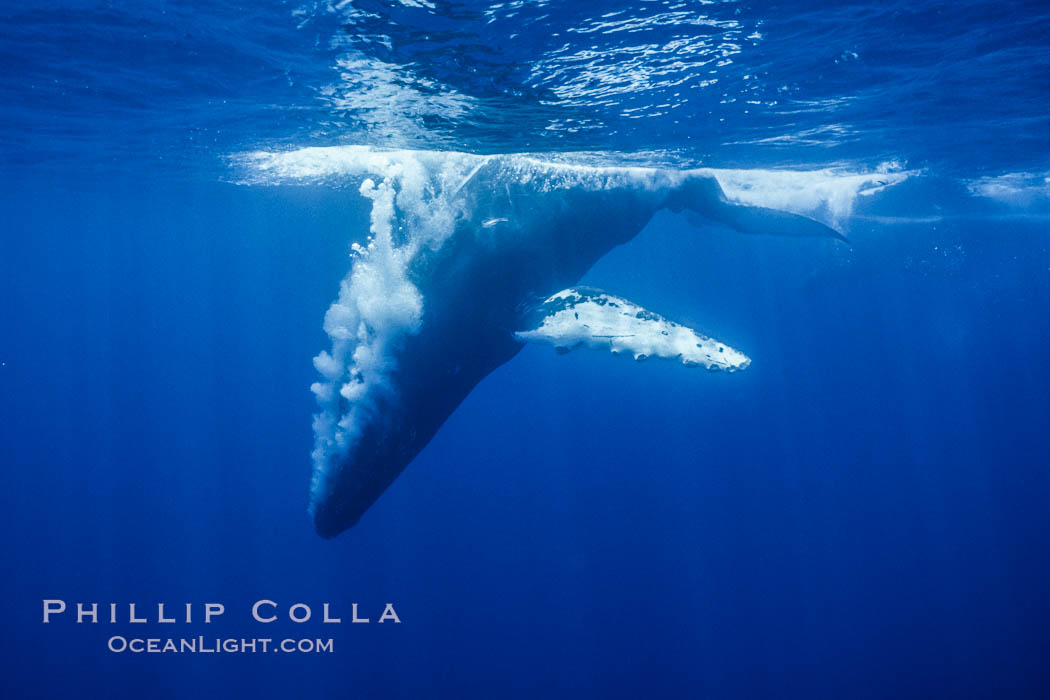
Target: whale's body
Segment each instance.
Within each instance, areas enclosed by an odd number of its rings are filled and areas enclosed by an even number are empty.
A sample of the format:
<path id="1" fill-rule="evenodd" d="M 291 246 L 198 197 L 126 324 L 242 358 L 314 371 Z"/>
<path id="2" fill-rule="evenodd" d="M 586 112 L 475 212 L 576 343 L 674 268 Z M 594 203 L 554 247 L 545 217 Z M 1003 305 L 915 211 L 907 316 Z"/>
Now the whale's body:
<path id="1" fill-rule="evenodd" d="M 564 351 L 579 345 L 598 345 L 642 359 L 656 355 L 714 369 L 743 369 L 750 361 L 740 352 L 600 290 L 568 290 L 606 253 L 636 236 L 659 210 L 672 209 L 747 232 L 841 237 L 829 227 L 795 214 L 730 203 L 715 178 L 700 172 L 624 168 L 578 171 L 568 166 L 522 167 L 520 160 L 475 157 L 452 168 L 391 166 L 387 160 L 369 170 L 387 173 L 380 185 L 367 178 L 360 191 L 373 200 L 372 237 L 367 247 L 356 246 L 352 269 L 325 320 L 334 348 L 314 360 L 325 380 L 314 385 L 322 411 L 315 419 L 316 440 L 311 510 L 317 533 L 329 538 L 353 526 L 423 448 L 458 405 L 486 375 L 513 357 L 528 342 L 547 342 Z"/>

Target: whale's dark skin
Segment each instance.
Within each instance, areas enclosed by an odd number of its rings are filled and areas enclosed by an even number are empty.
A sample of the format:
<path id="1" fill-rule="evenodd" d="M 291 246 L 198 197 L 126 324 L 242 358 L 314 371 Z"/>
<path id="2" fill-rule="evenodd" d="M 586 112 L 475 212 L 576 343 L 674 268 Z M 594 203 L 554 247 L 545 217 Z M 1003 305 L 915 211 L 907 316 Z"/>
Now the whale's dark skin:
<path id="1" fill-rule="evenodd" d="M 455 409 L 485 376 L 512 358 L 523 346 L 513 335 L 526 327 L 528 315 L 549 295 L 574 284 L 607 252 L 635 237 L 660 209 L 691 210 L 712 221 L 747 231 L 762 211 L 728 204 L 715 179 L 699 176 L 686 178 L 684 182 L 651 189 L 628 185 L 601 190 L 559 189 L 548 191 L 497 176 L 498 162 L 484 165 L 461 191 L 469 217 L 458 222 L 452 235 L 437 249 L 420 254 L 409 269 L 410 279 L 423 294 L 424 306 L 419 332 L 405 337 L 396 355 L 396 366 L 388 380 L 389 390 L 374 398 L 374 409 L 358 440 L 336 465 L 325 497 L 313 506 L 315 530 L 323 537 L 332 537 L 351 527 L 418 454 Z M 799 216 L 772 211 L 773 233 L 839 236 L 829 228 Z"/>

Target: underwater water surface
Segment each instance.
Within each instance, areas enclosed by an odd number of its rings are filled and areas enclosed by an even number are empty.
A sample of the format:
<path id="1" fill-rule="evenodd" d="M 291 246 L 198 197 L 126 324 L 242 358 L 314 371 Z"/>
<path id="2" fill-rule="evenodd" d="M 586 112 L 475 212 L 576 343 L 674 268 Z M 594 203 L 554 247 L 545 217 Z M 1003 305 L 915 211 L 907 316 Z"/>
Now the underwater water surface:
<path id="1" fill-rule="evenodd" d="M 1050 564 L 1050 14 L 1044 3 L 450 2 L 345 2 L 10 4 L 0 10 L 0 178 L 0 521 L 5 527 L 3 674 L 4 697 L 672 697 L 725 698 L 1046 697 Z M 329 540 L 317 535 L 308 507 L 342 453 L 316 450 L 356 435 L 312 420 L 329 412 L 335 425 L 363 403 L 346 376 L 383 396 L 398 348 L 442 301 L 411 273 L 411 256 L 447 245 L 452 223 L 474 215 L 463 187 L 514 188 L 575 203 L 576 192 L 650 192 L 692 177 L 716 182 L 729 206 L 802 215 L 849 238 L 758 235 L 663 208 L 633 238 L 602 255 L 579 279 L 746 352 L 750 366 L 732 374 L 580 348 L 566 354 L 531 344 L 483 377 L 355 527 Z M 131 654 L 106 650 L 112 635 L 333 638 L 332 654 Z M 43 599 L 174 607 L 221 601 L 227 613 L 214 623 L 135 624 L 76 624 L 73 612 L 41 624 Z M 343 625 L 289 622 L 288 605 L 329 603 Z M 555 219 L 545 208 L 523 208 L 513 216 L 485 219 L 481 231 Z M 479 307 L 519 270 L 506 268 L 471 289 Z M 261 626 L 247 612 L 261 598 L 279 603 L 281 620 Z M 456 338 L 467 358 L 492 321 L 483 319 Z M 337 317 L 342 285 L 353 290 L 353 316 Z M 376 623 L 386 603 L 394 603 L 401 623 Z M 373 623 L 348 624 L 354 602 Z M 503 179 L 477 180 L 495 162 Z M 569 243 L 542 259 L 572 257 Z"/>

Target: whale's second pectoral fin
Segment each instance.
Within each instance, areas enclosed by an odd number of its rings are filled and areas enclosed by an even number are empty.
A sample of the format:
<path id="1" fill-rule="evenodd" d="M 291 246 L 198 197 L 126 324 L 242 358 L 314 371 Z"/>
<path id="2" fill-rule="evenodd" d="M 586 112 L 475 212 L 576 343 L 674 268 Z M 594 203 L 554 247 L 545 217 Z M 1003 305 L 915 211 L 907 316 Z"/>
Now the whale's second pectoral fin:
<path id="1" fill-rule="evenodd" d="M 842 233 L 827 225 L 809 217 L 777 209 L 773 209 L 729 200 L 717 180 L 709 176 L 690 177 L 668 197 L 667 205 L 673 212 L 683 212 L 690 223 L 702 228 L 712 222 L 723 224 L 741 233 L 796 237 L 827 237 L 849 242 Z"/>
<path id="2" fill-rule="evenodd" d="M 730 204 L 720 214 L 718 220 L 739 232 L 744 233 L 797 237 L 823 237 L 832 238 L 848 243 L 849 241 L 842 233 L 814 219 L 784 211 L 762 207 Z"/>
<path id="3" fill-rule="evenodd" d="M 514 334 L 517 339 L 524 342 L 550 343 L 560 352 L 566 352 L 580 346 L 609 349 L 613 354 L 629 354 L 639 361 L 654 357 L 675 359 L 687 366 L 702 366 L 712 370 L 734 371 L 745 368 L 751 363 L 747 356 L 723 343 L 703 335 L 625 300 L 592 288 L 575 288 L 561 291 L 545 300 L 529 317 L 528 329 Z"/>

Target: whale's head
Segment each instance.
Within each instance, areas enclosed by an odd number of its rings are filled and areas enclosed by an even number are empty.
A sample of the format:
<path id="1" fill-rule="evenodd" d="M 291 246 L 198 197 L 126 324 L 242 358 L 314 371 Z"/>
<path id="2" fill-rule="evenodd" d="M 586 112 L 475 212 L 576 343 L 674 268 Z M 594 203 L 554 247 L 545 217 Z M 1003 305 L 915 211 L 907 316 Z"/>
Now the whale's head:
<path id="1" fill-rule="evenodd" d="M 322 538 L 329 539 L 356 525 L 362 514 L 354 511 L 345 503 L 341 503 L 331 498 L 321 498 L 314 506 L 312 510 L 312 517 L 315 530 Z"/>
<path id="2" fill-rule="evenodd" d="M 310 508 L 315 530 L 323 537 L 330 538 L 356 525 L 362 516 L 420 451 L 430 436 L 420 432 L 428 424 L 417 417 L 426 408 L 420 400 L 413 403 L 414 394 L 404 391 L 404 387 L 394 386 L 394 391 L 373 389 L 377 395 L 362 397 L 356 409 L 348 411 L 344 416 L 353 416 L 353 422 L 322 455 L 315 454 L 315 469 Z"/>

